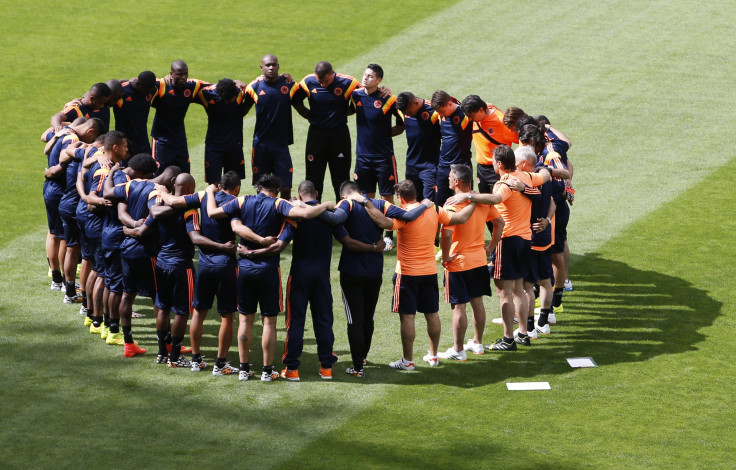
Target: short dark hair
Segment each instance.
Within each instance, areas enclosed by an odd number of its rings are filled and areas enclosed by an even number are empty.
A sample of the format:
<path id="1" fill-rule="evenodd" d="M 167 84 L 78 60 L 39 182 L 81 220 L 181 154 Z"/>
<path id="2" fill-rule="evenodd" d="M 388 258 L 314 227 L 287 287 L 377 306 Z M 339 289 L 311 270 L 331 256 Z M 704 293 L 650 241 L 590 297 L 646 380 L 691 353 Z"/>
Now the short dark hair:
<path id="1" fill-rule="evenodd" d="M 493 148 L 493 156 L 494 160 L 502 164 L 505 170 L 512 171 L 516 169 L 515 159 L 515 155 L 513 150 L 507 145 L 501 145 Z"/>
<path id="2" fill-rule="evenodd" d="M 326 61 L 321 61 L 316 64 L 316 65 L 314 70 L 316 75 L 319 77 L 323 77 L 329 73 L 333 72 L 332 64 Z"/>
<path id="3" fill-rule="evenodd" d="M 522 115 L 524 116 L 519 117 L 514 125 L 515 129 L 518 135 L 521 131 L 521 129 L 528 125 L 533 125 L 538 126 L 538 122 L 532 116 L 526 115 Z"/>
<path id="4" fill-rule="evenodd" d="M 219 80 L 215 86 L 215 90 L 219 98 L 224 102 L 228 102 L 234 98 L 238 95 L 239 90 L 235 83 L 232 79 L 227 78 L 223 78 Z"/>
<path id="5" fill-rule="evenodd" d="M 98 135 L 104 133 L 104 130 L 105 126 L 102 120 L 98 118 L 90 118 L 84 123 L 90 126 L 96 133 Z"/>
<path id="6" fill-rule="evenodd" d="M 403 200 L 407 202 L 411 202 L 416 201 L 416 188 L 411 180 L 403 180 L 394 186 L 395 193 L 399 195 Z"/>
<path id="7" fill-rule="evenodd" d="M 140 85 L 144 88 L 148 89 L 152 88 L 156 86 L 156 75 L 151 71 L 142 71 L 138 76 L 138 81 Z"/>
<path id="8" fill-rule="evenodd" d="M 309 180 L 303 180 L 299 185 L 297 190 L 299 195 L 317 195 L 317 191 L 314 183 Z"/>
<path id="9" fill-rule="evenodd" d="M 541 125 L 551 125 L 551 123 L 549 119 L 544 115 L 541 115 L 541 114 L 535 117 L 535 118 L 537 122 Z"/>
<path id="10" fill-rule="evenodd" d="M 225 173 L 221 178 L 220 185 L 223 190 L 232 190 L 240 186 L 241 186 L 241 180 L 239 176 L 236 172 L 231 170 Z"/>
<path id="11" fill-rule="evenodd" d="M 437 109 L 447 104 L 452 98 L 448 93 L 442 90 L 437 90 L 432 94 L 431 101 L 431 105 L 433 109 Z"/>
<path id="12" fill-rule="evenodd" d="M 156 162 L 150 154 L 143 153 L 139 153 L 129 159 L 127 165 L 130 168 L 134 170 L 147 175 L 152 174 L 157 170 L 157 166 Z"/>
<path id="13" fill-rule="evenodd" d="M 121 132 L 116 130 L 112 130 L 105 135 L 104 146 L 107 149 L 112 149 L 112 147 L 116 145 L 120 145 L 127 137 Z"/>
<path id="14" fill-rule="evenodd" d="M 462 183 L 468 185 L 472 184 L 473 177 L 471 168 L 464 164 L 453 164 L 450 168 L 456 179 Z"/>
<path id="15" fill-rule="evenodd" d="M 346 194 L 352 192 L 360 192 L 360 189 L 357 183 L 353 181 L 344 181 L 341 185 L 339 190 L 340 194 L 341 197 L 345 197 Z"/>
<path id="16" fill-rule="evenodd" d="M 273 192 L 278 192 L 282 185 L 281 179 L 276 175 L 272 173 L 266 173 L 258 179 L 257 186 L 257 191 L 265 190 Z"/>
<path id="17" fill-rule="evenodd" d="M 382 79 L 384 75 L 384 73 L 383 69 L 380 65 L 373 63 L 366 65 L 366 68 L 371 70 L 376 73 L 377 78 Z"/>
<path id="18" fill-rule="evenodd" d="M 397 109 L 403 113 L 412 102 L 415 98 L 414 94 L 410 92 L 401 92 L 397 97 L 396 105 Z"/>
<path id="19" fill-rule="evenodd" d="M 107 84 L 102 82 L 99 82 L 94 84 L 90 87 L 90 91 L 94 91 L 98 95 L 106 98 L 112 96 L 112 91 Z"/>
<path id="20" fill-rule="evenodd" d="M 467 115 L 474 113 L 482 109 L 487 109 L 487 103 L 483 100 L 477 95 L 468 95 L 462 102 L 460 106 L 464 113 Z"/>
<path id="21" fill-rule="evenodd" d="M 546 140 L 545 137 L 536 125 L 532 124 L 524 126 L 521 130 L 519 134 L 519 142 L 530 143 L 537 149 L 544 146 Z"/>

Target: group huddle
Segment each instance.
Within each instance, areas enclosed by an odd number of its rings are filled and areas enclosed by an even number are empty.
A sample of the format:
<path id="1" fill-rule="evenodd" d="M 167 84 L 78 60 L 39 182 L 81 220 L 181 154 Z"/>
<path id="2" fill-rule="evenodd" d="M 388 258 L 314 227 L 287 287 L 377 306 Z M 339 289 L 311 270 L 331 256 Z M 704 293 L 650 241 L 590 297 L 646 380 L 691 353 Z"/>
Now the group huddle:
<path id="1" fill-rule="evenodd" d="M 249 83 L 225 78 L 214 84 L 188 78 L 187 64 L 177 60 L 163 79 L 148 70 L 131 79 L 97 83 L 51 118 L 51 128 L 42 134 L 48 160 L 43 191 L 49 227 L 46 248 L 52 277 L 51 290 L 64 291 L 64 304 L 80 303 L 89 330 L 112 345 L 123 345 L 125 358 L 147 353 L 133 339 L 131 321 L 136 295 L 154 298 L 158 347 L 155 363 L 198 372 L 207 367 L 200 350 L 205 316 L 216 303 L 221 320 L 213 375 L 238 374 L 241 381 L 252 377 L 249 351 L 255 314 L 262 314 L 262 381 L 298 380 L 308 305 L 311 313 L 322 379 L 331 379 L 334 364 L 333 303 L 330 274 L 334 238 L 342 245 L 338 269 L 352 364 L 345 372 L 362 379 L 372 340 L 375 312 L 383 279 L 383 252 L 396 248 L 397 263 L 393 277 L 392 311 L 399 314 L 403 357 L 388 365 L 399 370 L 414 370 L 415 315 L 425 314 L 429 344 L 423 361 L 433 368 L 442 360 L 466 361 L 468 352 L 512 351 L 549 331 L 562 307 L 569 257 L 566 228 L 573 199 L 572 162 L 566 157 L 571 141 L 543 116 L 532 117 L 516 106 L 503 112 L 472 94 L 461 102 L 439 89 L 427 100 L 381 87 L 383 68 L 369 63 L 361 80 L 335 72 L 329 62 L 319 62 L 312 73 L 299 82 L 280 72 L 277 57 L 268 54 L 261 59 L 262 75 Z M 195 192 L 183 120 L 191 103 L 203 105 L 208 117 L 204 157 L 205 191 Z M 291 200 L 293 166 L 289 147 L 293 142 L 292 108 L 309 123 L 305 154 L 306 180 L 297 185 L 297 197 Z M 486 314 L 482 296 L 491 295 L 491 278 L 499 296 L 503 337 L 483 347 Z M 243 118 L 254 106 L 256 115 L 250 168 L 255 195 L 239 195 L 246 172 L 243 148 Z M 441 331 L 437 259 L 443 266 L 444 301 L 452 307 L 452 346 L 440 352 Z M 404 132 L 408 143 L 405 180 L 398 179 L 392 139 Z M 285 311 L 287 323 L 281 374 L 274 369 L 278 314 Z M 280 253 L 293 244 L 285 294 L 282 282 Z M 320 201 L 327 167 L 338 203 Z M 228 363 L 236 311 L 239 367 Z M 356 154 L 354 166 L 348 116 L 355 114 Z M 473 312 L 473 336 L 465 342 L 468 302 Z M 156 110 L 148 141 L 148 123 L 150 107 Z M 183 347 L 188 322 L 191 348 Z M 476 151 L 476 178 L 472 169 L 472 145 Z M 114 115 L 114 130 L 109 130 L 111 108 Z M 199 256 L 194 270 L 195 245 Z"/>

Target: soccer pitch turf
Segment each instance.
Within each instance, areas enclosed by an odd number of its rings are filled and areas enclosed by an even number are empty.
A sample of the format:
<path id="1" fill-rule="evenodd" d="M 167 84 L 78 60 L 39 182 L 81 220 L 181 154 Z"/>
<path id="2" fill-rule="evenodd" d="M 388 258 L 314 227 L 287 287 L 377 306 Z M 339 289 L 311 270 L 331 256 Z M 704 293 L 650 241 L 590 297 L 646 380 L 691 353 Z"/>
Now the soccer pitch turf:
<path id="1" fill-rule="evenodd" d="M 733 468 L 735 413 L 731 404 L 736 393 L 731 332 L 734 328 L 733 230 L 734 151 L 726 141 L 736 103 L 732 36 L 736 10 L 729 2 L 572 2 L 560 4 L 438 1 L 331 5 L 302 2 L 263 5 L 228 2 L 205 6 L 187 2 L 100 4 L 2 1 L 3 36 L 1 64 L 0 226 L 0 349 L 3 353 L 0 462 L 7 468 L 198 466 L 202 467 L 405 468 L 491 467 L 517 468 Z M 357 381 L 341 372 L 350 363 L 342 304 L 335 302 L 335 349 L 340 358 L 333 382 L 320 381 L 311 326 L 306 329 L 301 382 L 264 384 L 154 367 L 152 354 L 130 360 L 83 329 L 81 315 L 49 290 L 44 255 L 45 221 L 40 187 L 45 163 L 38 138 L 52 114 L 99 79 L 131 77 L 148 68 L 163 76 L 172 60 L 185 59 L 192 77 L 214 81 L 224 76 L 248 80 L 257 75 L 259 57 L 272 52 L 279 56 L 282 70 L 300 79 L 321 59 L 331 60 L 337 71 L 359 77 L 368 62 L 379 62 L 387 72 L 383 83 L 395 93 L 409 89 L 422 98 L 441 88 L 460 98 L 474 92 L 503 109 L 514 104 L 533 114 L 543 113 L 573 140 L 576 198 L 569 229 L 574 286 L 552 335 L 517 353 L 491 354 L 403 374 L 385 366 L 400 356 L 398 321 L 389 311 L 395 252 L 386 256 L 384 281 L 376 317 L 376 334 L 364 380 Z M 186 119 L 194 175 L 201 182 L 205 115 L 194 105 Z M 133 321 L 136 338 L 144 347 L 155 348 L 155 328 L 149 301 L 135 305 L 145 318 Z M 302 181 L 306 124 L 295 113 L 294 181 Z M 215 357 L 217 319 L 213 311 L 205 324 L 203 353 Z M 505 382 L 549 381 L 550 391 L 509 392 Z M 564 358 L 592 355 L 599 368 L 570 369 Z M 443 349 L 451 342 L 450 311 L 441 303 Z M 422 317 L 417 319 L 416 358 L 421 357 L 427 344 Z M 255 327 L 252 362 L 260 366 L 260 327 Z M 404 136 L 395 139 L 399 173 L 403 174 Z M 485 301 L 489 319 L 499 312 L 495 296 Z M 488 324 L 485 343 L 501 335 L 500 327 Z M 253 115 L 245 123 L 246 140 L 252 135 Z M 286 335 L 280 318 L 278 352 Z"/>

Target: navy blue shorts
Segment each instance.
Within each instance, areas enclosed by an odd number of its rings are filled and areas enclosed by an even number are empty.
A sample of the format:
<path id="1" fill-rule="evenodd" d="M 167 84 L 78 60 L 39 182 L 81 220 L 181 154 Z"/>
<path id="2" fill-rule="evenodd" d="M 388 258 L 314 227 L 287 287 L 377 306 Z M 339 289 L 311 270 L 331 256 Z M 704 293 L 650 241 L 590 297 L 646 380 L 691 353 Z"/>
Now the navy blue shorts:
<path id="1" fill-rule="evenodd" d="M 530 261 L 531 259 L 529 275 L 525 277 L 525 281 L 531 283 L 535 283 L 540 280 L 548 279 L 552 279 L 553 275 L 553 271 L 551 259 L 551 254 L 549 249 L 543 251 L 531 250 Z"/>
<path id="2" fill-rule="evenodd" d="M 452 272 L 445 270 L 445 301 L 451 305 L 460 304 L 464 304 L 477 297 L 492 295 L 490 284 L 490 274 L 487 266 L 481 266 L 479 267 L 463 271 Z"/>
<path id="3" fill-rule="evenodd" d="M 515 280 L 528 278 L 531 264 L 531 241 L 518 236 L 503 237 L 496 248 L 492 277 L 498 280 Z"/>
<path id="4" fill-rule="evenodd" d="M 204 155 L 205 181 L 211 184 L 216 184 L 220 183 L 223 173 L 231 171 L 235 171 L 241 179 L 245 179 L 244 155 L 242 145 L 227 149 L 205 145 Z"/>
<path id="5" fill-rule="evenodd" d="M 102 247 L 101 238 L 89 238 L 85 237 L 85 242 L 90 252 L 91 256 L 88 258 L 92 265 L 92 270 L 96 272 L 100 277 L 104 277 L 105 268 L 104 253 Z"/>
<path id="6" fill-rule="evenodd" d="M 119 248 L 114 250 L 103 250 L 105 287 L 107 287 L 112 293 L 122 293 L 123 289 L 122 262 Z"/>
<path id="7" fill-rule="evenodd" d="M 197 271 L 196 278 L 193 302 L 192 303 L 193 307 L 199 310 L 208 310 L 212 308 L 215 296 L 217 295 L 218 313 L 223 314 L 231 314 L 237 310 L 237 266 L 209 266 L 200 264 Z"/>
<path id="8" fill-rule="evenodd" d="M 395 156 L 375 157 L 366 157 L 358 155 L 356 159 L 355 169 L 353 177 L 361 192 L 367 194 L 374 194 L 376 189 L 376 184 L 378 184 L 379 194 L 383 196 L 395 194 L 394 186 L 397 184 L 398 173 L 397 175 Z"/>
<path id="9" fill-rule="evenodd" d="M 169 310 L 176 315 L 187 315 L 191 313 L 194 290 L 194 271 L 192 266 L 186 267 L 181 266 L 171 267 L 163 267 L 156 265 L 155 269 L 156 289 L 157 287 L 154 305 L 159 308 L 165 310 Z"/>
<path id="10" fill-rule="evenodd" d="M 166 167 L 174 165 L 178 166 L 183 173 L 190 173 L 190 159 L 186 143 L 183 145 L 172 145 L 172 143 L 153 138 L 152 155 L 158 165 L 156 175 L 160 175 L 164 171 Z"/>
<path id="11" fill-rule="evenodd" d="M 394 289 L 392 299 L 392 312 L 396 313 L 414 315 L 418 312 L 428 314 L 437 313 L 439 309 L 439 290 L 436 274 L 416 276 L 395 273 L 393 277 Z"/>
<path id="12" fill-rule="evenodd" d="M 127 258 L 121 257 L 123 292 L 131 294 L 139 294 L 146 297 L 154 298 L 156 291 L 156 284 L 155 273 L 156 259 L 152 257 L 132 258 Z"/>
<path id="13" fill-rule="evenodd" d="M 259 305 L 263 316 L 275 316 L 283 310 L 281 276 L 279 268 L 256 269 L 251 268 L 245 269 L 241 266 L 238 271 L 237 285 L 238 307 L 238 312 L 242 314 L 255 314 Z"/>
<path id="14" fill-rule="evenodd" d="M 416 189 L 418 200 L 428 199 L 434 201 L 436 193 L 436 182 L 437 170 L 435 166 L 431 168 L 421 169 L 414 169 L 406 168 L 405 178 L 412 181 Z"/>
<path id="15" fill-rule="evenodd" d="M 77 215 L 77 222 L 80 235 L 81 249 L 81 255 L 82 259 L 92 262 L 94 254 L 90 245 L 89 239 L 86 235 L 86 221 L 81 220 Z"/>
<path id="16" fill-rule="evenodd" d="M 66 243 L 67 247 L 75 246 L 79 246 L 81 243 L 81 236 L 78 223 L 75 216 L 62 216 L 61 218 L 63 226 L 64 236 Z"/>
<path id="17" fill-rule="evenodd" d="M 52 198 L 44 198 L 46 209 L 48 227 L 50 233 L 58 238 L 64 239 L 64 232 L 63 223 L 59 211 L 59 204 L 62 196 Z"/>
<path id="18" fill-rule="evenodd" d="M 557 208 L 555 214 L 555 232 L 554 234 L 555 240 L 553 244 L 550 248 L 551 253 L 562 253 L 564 250 L 564 246 L 567 239 L 567 233 L 566 229 L 569 221 L 570 209 L 566 201 L 557 204 Z"/>
<path id="19" fill-rule="evenodd" d="M 496 173 L 492 165 L 478 164 L 476 169 L 478 189 L 479 193 L 491 193 L 496 182 L 500 180 L 500 175 Z"/>
<path id="20" fill-rule="evenodd" d="M 256 185 L 259 178 L 264 174 L 273 173 L 281 179 L 283 187 L 292 187 L 293 168 L 291 156 L 287 145 L 281 146 L 268 146 L 260 144 L 254 144 L 252 151 L 252 179 L 253 185 Z"/>

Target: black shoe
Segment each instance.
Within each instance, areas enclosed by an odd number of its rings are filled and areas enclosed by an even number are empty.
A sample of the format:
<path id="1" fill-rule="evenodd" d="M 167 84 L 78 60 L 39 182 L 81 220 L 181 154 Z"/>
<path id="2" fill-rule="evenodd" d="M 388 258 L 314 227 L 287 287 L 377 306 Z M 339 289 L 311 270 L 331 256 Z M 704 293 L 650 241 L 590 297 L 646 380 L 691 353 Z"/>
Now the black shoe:
<path id="1" fill-rule="evenodd" d="M 517 347 L 516 342 L 512 341 L 511 343 L 507 343 L 503 338 L 500 338 L 487 349 L 493 350 L 508 351 L 516 351 Z"/>
<path id="2" fill-rule="evenodd" d="M 523 336 L 520 332 L 514 336 L 514 342 L 521 345 L 526 346 L 530 346 L 531 342 L 529 336 L 525 334 Z"/>

